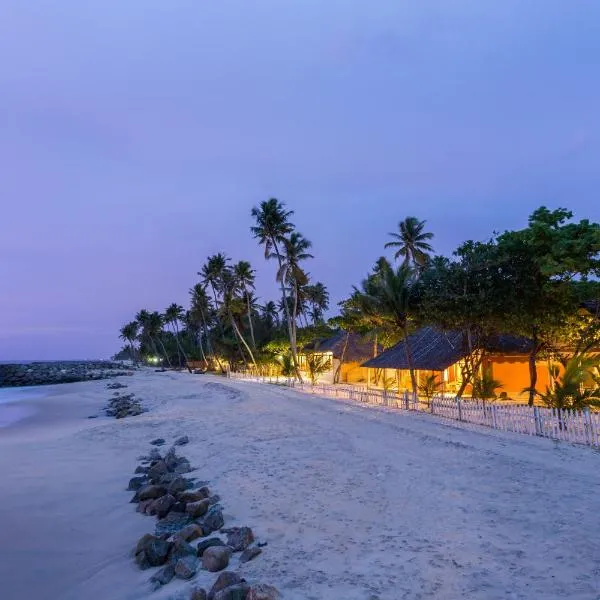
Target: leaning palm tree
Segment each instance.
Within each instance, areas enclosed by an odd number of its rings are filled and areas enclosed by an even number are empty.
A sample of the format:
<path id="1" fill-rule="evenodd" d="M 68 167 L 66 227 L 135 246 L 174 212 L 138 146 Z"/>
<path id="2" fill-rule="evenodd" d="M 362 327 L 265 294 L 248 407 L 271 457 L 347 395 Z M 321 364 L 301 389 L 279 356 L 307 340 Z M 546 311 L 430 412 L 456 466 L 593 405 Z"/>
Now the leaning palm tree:
<path id="1" fill-rule="evenodd" d="M 220 309 L 222 315 L 228 319 L 231 326 L 238 341 L 243 345 L 247 352 L 254 367 L 256 368 L 256 361 L 251 349 L 242 334 L 236 320 L 245 310 L 244 302 L 240 295 L 241 291 L 240 284 L 233 271 L 229 269 L 224 272 L 222 282 L 222 301 Z"/>
<path id="2" fill-rule="evenodd" d="M 206 341 L 207 349 L 209 353 L 223 372 L 223 367 L 218 357 L 213 350 L 210 333 L 208 325 L 208 319 L 213 310 L 210 299 L 208 295 L 204 284 L 198 283 L 189 291 L 191 298 L 191 306 L 190 311 L 197 317 L 199 316 Z"/>
<path id="3" fill-rule="evenodd" d="M 295 226 L 289 221 L 294 211 L 287 211 L 284 204 L 274 198 L 261 202 L 259 206 L 252 209 L 251 214 L 256 224 L 250 228 L 253 235 L 264 247 L 266 259 L 276 258 L 278 262 L 278 271 L 282 269 L 283 257 L 281 248 L 287 236 L 293 232 Z M 284 279 L 280 283 L 283 304 L 286 318 L 292 358 L 297 377 L 301 380 L 292 320 L 287 299 L 287 294 Z"/>
<path id="4" fill-rule="evenodd" d="M 164 322 L 162 316 L 159 312 L 155 311 L 151 313 L 150 312 L 147 326 L 148 328 L 148 333 L 152 339 L 156 340 L 160 346 L 164 357 L 170 369 L 172 366 L 168 353 L 161 338 L 163 331 L 163 326 Z"/>
<path id="5" fill-rule="evenodd" d="M 191 374 L 191 369 L 188 364 L 188 359 L 180 340 L 179 322 L 183 320 L 186 315 L 182 306 L 172 303 L 166 310 L 164 314 L 164 324 L 172 326 L 177 346 L 180 365 L 181 367 L 181 356 L 183 356 L 187 369 Z"/>
<path id="6" fill-rule="evenodd" d="M 190 309 L 185 312 L 183 321 L 185 325 L 186 331 L 192 335 L 200 351 L 201 357 L 207 369 L 208 369 L 209 365 L 204 349 L 203 338 L 203 323 L 201 314 L 194 310 Z"/>
<path id="7" fill-rule="evenodd" d="M 397 248 L 395 255 L 396 259 L 403 257 L 403 263 L 407 266 L 411 264 L 418 269 L 424 267 L 429 259 L 429 255 L 433 250 L 432 246 L 427 242 L 433 238 L 433 233 L 424 231 L 426 221 L 420 221 L 415 217 L 408 217 L 399 223 L 399 232 L 389 234 L 394 240 L 385 244 L 385 248 Z"/>
<path id="8" fill-rule="evenodd" d="M 128 343 L 130 348 L 131 358 L 135 366 L 136 361 L 136 357 L 135 348 L 134 344 L 138 336 L 139 327 L 139 323 L 135 320 L 124 325 L 120 330 L 120 339 Z"/>
<path id="9" fill-rule="evenodd" d="M 251 341 L 253 349 L 256 350 L 256 346 L 253 323 L 251 302 L 252 298 L 251 291 L 255 289 L 255 272 L 250 263 L 242 260 L 235 264 L 233 268 L 234 274 L 240 287 L 246 301 L 247 311 L 247 316 L 250 332 Z"/>

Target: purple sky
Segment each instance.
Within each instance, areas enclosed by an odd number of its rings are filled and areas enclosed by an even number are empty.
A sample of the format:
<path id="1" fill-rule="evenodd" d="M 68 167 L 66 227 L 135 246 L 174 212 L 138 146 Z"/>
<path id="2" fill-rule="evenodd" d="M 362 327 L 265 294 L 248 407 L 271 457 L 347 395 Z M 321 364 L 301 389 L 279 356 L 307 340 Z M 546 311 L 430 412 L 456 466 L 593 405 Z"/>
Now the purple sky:
<path id="1" fill-rule="evenodd" d="M 274 195 L 296 210 L 295 223 L 315 245 L 309 272 L 328 285 L 336 302 L 365 274 L 399 219 L 411 214 L 427 220 L 439 252 L 448 252 L 466 238 L 485 238 L 494 230 L 524 226 L 528 213 L 538 205 L 567 206 L 579 216 L 600 220 L 600 4 L 599 0 L 402 1 L 295 0 L 143 1 L 3 0 L 0 11 L 0 360 L 105 357 L 118 350 L 117 329 L 140 308 L 163 309 L 173 301 L 183 304 L 206 255 L 221 250 L 258 268 L 258 294 L 275 297 L 274 265 L 266 264 L 249 231 L 251 206 Z"/>

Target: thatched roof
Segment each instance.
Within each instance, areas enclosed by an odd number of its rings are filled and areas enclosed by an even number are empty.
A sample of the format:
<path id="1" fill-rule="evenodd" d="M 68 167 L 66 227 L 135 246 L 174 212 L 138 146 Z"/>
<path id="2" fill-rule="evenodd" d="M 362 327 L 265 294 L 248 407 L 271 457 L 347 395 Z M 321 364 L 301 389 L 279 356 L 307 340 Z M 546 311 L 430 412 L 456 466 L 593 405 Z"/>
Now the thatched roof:
<path id="1" fill-rule="evenodd" d="M 408 336 L 408 342 L 412 357 L 415 370 L 442 371 L 466 356 L 467 352 L 463 331 L 444 332 L 432 327 L 425 327 Z M 485 345 L 488 353 L 512 355 L 528 354 L 531 348 L 531 341 L 526 338 L 502 334 L 489 339 Z M 406 356 L 406 342 L 403 340 L 388 350 L 364 363 L 363 366 L 371 368 L 384 368 L 405 370 L 409 368 Z"/>
<path id="2" fill-rule="evenodd" d="M 347 332 L 341 330 L 328 339 L 321 339 L 311 342 L 303 347 L 302 351 L 306 353 L 311 352 L 331 352 L 334 358 L 341 359 L 346 341 Z M 362 362 L 373 356 L 373 343 L 357 333 L 349 333 L 348 345 L 344 357 L 344 362 Z M 380 345 L 378 351 L 382 350 Z"/>
<path id="3" fill-rule="evenodd" d="M 414 368 L 418 370 L 427 370 L 442 371 L 462 358 L 467 354 L 463 350 L 463 337 L 462 332 L 443 332 L 430 327 L 425 327 L 408 336 L 408 341 L 413 360 Z M 378 356 L 365 362 L 363 366 L 373 368 L 385 368 L 405 370 L 409 368 L 406 356 L 406 342 L 403 340 Z"/>

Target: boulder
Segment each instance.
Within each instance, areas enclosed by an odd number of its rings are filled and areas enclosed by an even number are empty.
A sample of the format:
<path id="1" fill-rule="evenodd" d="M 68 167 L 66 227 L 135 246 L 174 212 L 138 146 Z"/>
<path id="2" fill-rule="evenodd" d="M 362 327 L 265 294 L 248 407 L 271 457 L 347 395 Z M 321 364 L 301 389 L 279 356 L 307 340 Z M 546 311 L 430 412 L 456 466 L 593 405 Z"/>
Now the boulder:
<path id="1" fill-rule="evenodd" d="M 190 600 L 207 600 L 207 595 L 206 591 L 202 588 L 194 588 L 191 593 Z"/>
<path id="2" fill-rule="evenodd" d="M 211 547 L 222 547 L 226 545 L 221 539 L 215 537 L 209 538 L 200 542 L 197 547 L 197 556 L 202 557 L 205 550 Z"/>
<path id="3" fill-rule="evenodd" d="M 129 491 L 136 491 L 148 484 L 147 483 L 147 478 L 144 476 L 138 476 L 130 479 L 127 489 Z"/>
<path id="4" fill-rule="evenodd" d="M 179 500 L 187 503 L 190 502 L 198 502 L 207 498 L 202 492 L 201 490 L 196 490 L 192 491 L 186 491 L 179 493 Z"/>
<path id="5" fill-rule="evenodd" d="M 150 442 L 151 445 L 157 446 L 161 446 L 165 444 L 167 442 L 162 438 L 157 438 Z"/>
<path id="6" fill-rule="evenodd" d="M 152 483 L 158 483 L 164 475 L 168 473 L 169 471 L 166 464 L 164 460 L 160 460 L 152 464 L 147 473 L 148 477 Z"/>
<path id="7" fill-rule="evenodd" d="M 148 534 L 146 534 L 139 540 L 135 550 L 136 562 L 143 568 L 142 564 L 147 564 L 154 567 L 163 565 L 167 560 L 171 544 L 161 538 Z M 145 560 L 144 562 L 143 557 L 138 556 L 144 554 Z"/>
<path id="8" fill-rule="evenodd" d="M 146 485 L 138 490 L 137 494 L 137 501 L 152 500 L 159 498 L 167 493 L 167 489 L 162 486 L 154 485 Z"/>
<path id="9" fill-rule="evenodd" d="M 236 573 L 232 571 L 224 571 L 220 573 L 217 579 L 209 591 L 208 596 L 208 600 L 213 600 L 216 593 L 230 586 L 238 584 L 245 581 Z"/>
<path id="10" fill-rule="evenodd" d="M 227 534 L 227 544 L 232 548 L 234 552 L 245 550 L 254 540 L 254 536 L 250 527 L 237 527 L 229 530 Z"/>
<path id="11" fill-rule="evenodd" d="M 180 460 L 176 467 L 175 466 L 174 472 L 178 474 L 183 474 L 190 473 L 192 470 L 191 466 L 188 460 L 187 459 L 184 459 Z"/>
<path id="12" fill-rule="evenodd" d="M 252 560 L 262 553 L 261 548 L 255 547 L 249 547 L 244 550 L 240 556 L 239 562 L 242 564 L 248 562 Z"/>
<path id="13" fill-rule="evenodd" d="M 173 506 L 171 510 L 174 512 L 183 513 L 185 513 L 186 507 L 186 503 L 182 502 L 176 502 Z"/>
<path id="14" fill-rule="evenodd" d="M 206 549 L 202 555 L 202 563 L 204 568 L 210 572 L 217 572 L 227 568 L 231 554 L 231 549 L 226 546 L 214 546 Z"/>
<path id="15" fill-rule="evenodd" d="M 200 501 L 187 503 L 186 508 L 186 513 L 193 518 L 198 518 L 204 516 L 207 512 L 209 508 L 208 498 Z"/>
<path id="16" fill-rule="evenodd" d="M 214 595 L 213 600 L 246 600 L 249 589 L 250 589 L 248 583 L 241 583 L 225 588 Z"/>
<path id="17" fill-rule="evenodd" d="M 153 575 L 150 580 L 155 590 L 159 588 L 164 585 L 168 584 L 175 576 L 175 570 L 173 565 L 168 564 Z"/>
<path id="18" fill-rule="evenodd" d="M 180 476 L 176 475 L 170 482 L 168 485 L 168 490 L 170 494 L 176 495 L 186 491 L 188 484 L 187 480 Z"/>
<path id="19" fill-rule="evenodd" d="M 196 573 L 198 569 L 199 563 L 198 559 L 194 556 L 187 556 L 178 560 L 175 566 L 175 574 L 178 578 L 186 580 L 191 579 Z"/>
<path id="20" fill-rule="evenodd" d="M 216 504 L 217 505 L 210 506 L 206 514 L 203 518 L 200 524 L 203 528 L 207 535 L 212 532 L 221 529 L 224 525 L 224 520 L 222 512 L 220 505 Z"/>
<path id="21" fill-rule="evenodd" d="M 187 435 L 185 435 L 176 439 L 174 443 L 174 446 L 181 446 L 185 445 L 189 443 L 189 439 Z"/>
<path id="22" fill-rule="evenodd" d="M 137 507 L 136 511 L 142 514 L 146 514 L 147 510 L 155 501 L 156 500 L 146 500 L 141 502 L 140 502 Z"/>
<path id="23" fill-rule="evenodd" d="M 274 587 L 270 585 L 262 584 L 251 585 L 245 600 L 277 600 L 281 598 L 281 595 L 278 590 Z"/>
<path id="24" fill-rule="evenodd" d="M 175 448 L 171 448 L 165 456 L 164 460 L 167 466 L 170 471 L 174 471 L 175 467 L 179 464 L 179 458 L 176 454 Z"/>
<path id="25" fill-rule="evenodd" d="M 154 513 L 160 519 L 164 518 L 169 512 L 172 508 L 175 503 L 176 503 L 176 499 L 171 494 L 167 494 L 155 500 L 152 506 L 153 515 Z"/>
<path id="26" fill-rule="evenodd" d="M 163 518 L 156 522 L 155 531 L 157 535 L 165 534 L 170 535 L 177 533 L 186 526 L 190 524 L 192 520 L 189 516 L 183 513 L 171 511 Z"/>
<path id="27" fill-rule="evenodd" d="M 140 466 L 138 466 L 135 470 L 134 474 L 147 474 L 148 471 L 148 467 Z"/>
<path id="28" fill-rule="evenodd" d="M 203 537 L 203 530 L 197 523 L 193 523 L 183 528 L 178 534 L 180 538 L 187 542 L 189 542 L 201 537 Z"/>
<path id="29" fill-rule="evenodd" d="M 220 502 L 221 499 L 219 495 L 215 494 L 216 495 L 213 495 L 208 498 L 209 502 L 210 507 L 211 506 Z"/>
<path id="30" fill-rule="evenodd" d="M 196 557 L 196 549 L 184 540 L 177 535 L 175 535 L 174 539 L 171 546 L 168 559 L 171 564 L 176 564 L 180 559 L 188 556 L 192 556 Z"/>

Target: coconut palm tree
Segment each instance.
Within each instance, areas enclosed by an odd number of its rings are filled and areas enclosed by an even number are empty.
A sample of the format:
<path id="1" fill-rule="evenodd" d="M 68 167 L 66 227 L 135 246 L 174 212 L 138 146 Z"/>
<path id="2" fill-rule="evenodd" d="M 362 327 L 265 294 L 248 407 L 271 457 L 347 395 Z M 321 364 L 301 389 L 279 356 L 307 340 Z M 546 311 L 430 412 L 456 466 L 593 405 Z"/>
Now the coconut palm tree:
<path id="1" fill-rule="evenodd" d="M 243 345 L 247 352 L 255 368 L 256 366 L 256 361 L 250 347 L 244 338 L 238 326 L 236 318 L 245 312 L 244 301 L 240 295 L 242 291 L 239 281 L 232 269 L 228 269 L 223 272 L 221 284 L 222 296 L 222 302 L 220 308 L 221 314 L 229 320 L 237 340 Z M 245 357 L 242 351 L 245 362 Z"/>
<path id="2" fill-rule="evenodd" d="M 163 350 L 163 356 L 170 367 L 171 365 L 168 355 L 160 337 L 163 323 L 160 313 L 156 312 L 150 312 L 145 309 L 141 309 L 136 315 L 136 319 L 141 329 L 140 335 L 141 343 L 150 345 L 155 355 L 161 355 L 157 347 L 157 341 Z"/>
<path id="3" fill-rule="evenodd" d="M 186 315 L 182 306 L 172 303 L 166 310 L 163 317 L 165 325 L 171 325 L 175 336 L 178 352 L 180 367 L 181 365 L 181 356 L 183 356 L 187 369 L 191 374 L 191 369 L 188 364 L 188 358 L 181 344 L 179 326 L 179 322 L 183 320 Z"/>
<path id="4" fill-rule="evenodd" d="M 261 310 L 261 317 L 263 321 L 266 325 L 268 329 L 272 329 L 279 326 L 279 315 L 278 311 L 277 306 L 274 301 L 267 301 Z"/>
<path id="5" fill-rule="evenodd" d="M 297 320 L 301 289 L 304 286 L 308 283 L 308 277 L 305 271 L 301 268 L 300 263 L 303 261 L 314 257 L 308 251 L 312 245 L 303 235 L 297 232 L 293 232 L 289 237 L 283 240 L 283 252 L 280 269 L 277 274 L 277 279 L 285 288 L 285 284 L 289 285 L 292 291 L 292 313 L 291 317 L 292 329 L 292 338 L 295 347 L 296 344 L 296 336 Z"/>
<path id="6" fill-rule="evenodd" d="M 121 339 L 129 344 L 131 355 L 132 360 L 135 365 L 136 362 L 136 357 L 135 348 L 134 344 L 138 336 L 139 327 L 139 323 L 136 321 L 131 321 L 123 326 L 120 330 L 120 339 Z"/>
<path id="7" fill-rule="evenodd" d="M 407 266 L 411 263 L 417 269 L 423 268 L 429 260 L 429 254 L 433 251 L 433 247 L 427 242 L 434 237 L 432 233 L 423 231 L 427 221 L 420 221 L 415 217 L 408 217 L 399 223 L 399 232 L 389 234 L 394 240 L 385 244 L 385 248 L 397 248 L 395 255 L 396 259 L 403 257 L 403 263 Z"/>
<path id="8" fill-rule="evenodd" d="M 167 351 L 162 340 L 163 326 L 164 324 L 163 317 L 157 310 L 149 314 L 148 322 L 147 326 L 150 337 L 156 340 L 160 346 L 164 357 L 170 369 L 173 368 Z"/>
<path id="9" fill-rule="evenodd" d="M 366 320 L 370 321 L 373 327 L 397 333 L 404 337 L 406 358 L 410 373 L 413 394 L 417 395 L 418 387 L 412 354 L 408 341 L 410 317 L 413 302 L 415 287 L 415 273 L 413 269 L 403 262 L 396 270 L 389 264 L 380 261 L 375 272 L 362 282 L 361 289 L 356 289 L 352 297 L 352 301 L 362 314 Z"/>
<path id="10" fill-rule="evenodd" d="M 247 317 L 249 325 L 252 347 L 256 351 L 256 347 L 252 315 L 252 308 L 251 303 L 252 297 L 251 290 L 255 290 L 255 270 L 252 268 L 250 263 L 242 260 L 235 264 L 233 268 L 234 273 L 244 297 L 246 301 L 247 311 Z"/>
<path id="11" fill-rule="evenodd" d="M 217 363 L 220 369 L 224 371 L 223 367 L 218 357 L 213 350 L 210 333 L 208 325 L 209 316 L 213 311 L 210 299 L 206 291 L 206 287 L 203 283 L 198 283 L 189 291 L 191 298 L 191 306 L 190 310 L 195 316 L 200 318 L 208 352 Z"/>
<path id="12" fill-rule="evenodd" d="M 200 351 L 201 356 L 207 370 L 209 365 L 204 349 L 203 338 L 203 326 L 201 314 L 189 308 L 185 313 L 183 320 L 187 331 L 192 334 Z"/>
<path id="13" fill-rule="evenodd" d="M 293 232 L 295 226 L 289 221 L 294 211 L 287 211 L 284 204 L 275 198 L 261 202 L 259 206 L 252 209 L 251 214 L 255 221 L 255 225 L 251 227 L 252 234 L 264 248 L 266 259 L 276 258 L 278 262 L 278 271 L 282 269 L 283 257 L 281 249 L 287 236 Z M 301 380 L 292 320 L 292 316 L 289 309 L 285 281 L 281 278 L 280 283 L 282 298 L 289 335 L 292 357 L 297 377 Z"/>
<path id="14" fill-rule="evenodd" d="M 329 294 L 325 285 L 320 282 L 318 282 L 313 285 L 305 286 L 304 291 L 306 299 L 311 306 L 311 310 L 310 313 L 313 320 L 313 325 L 323 321 L 323 315 L 329 306 Z"/>

